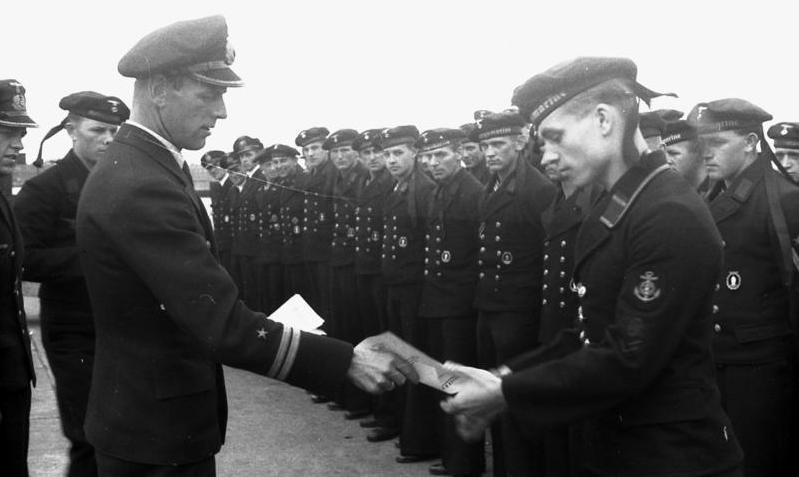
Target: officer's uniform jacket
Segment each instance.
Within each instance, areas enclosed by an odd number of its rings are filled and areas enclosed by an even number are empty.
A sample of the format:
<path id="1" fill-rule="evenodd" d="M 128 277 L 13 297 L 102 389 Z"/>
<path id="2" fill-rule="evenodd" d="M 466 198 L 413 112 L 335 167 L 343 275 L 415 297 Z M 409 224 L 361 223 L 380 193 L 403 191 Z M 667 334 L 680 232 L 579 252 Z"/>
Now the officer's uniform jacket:
<path id="1" fill-rule="evenodd" d="M 480 243 L 478 258 L 479 275 L 475 305 L 480 311 L 528 311 L 537 310 L 541 300 L 541 274 L 542 258 L 541 249 L 544 235 L 540 215 L 555 196 L 556 188 L 549 180 L 523 160 L 518 159 L 514 169 L 494 192 L 493 187 L 497 178 L 495 174 L 483 193 L 480 206 L 480 222 L 478 232 Z"/>
<path id="2" fill-rule="evenodd" d="M 0 390 L 16 390 L 26 387 L 31 381 L 35 385 L 35 375 L 31 352 L 31 345 L 23 303 L 20 277 L 24 255 L 23 240 L 9 202 L 5 195 L 0 192 Z"/>
<path id="3" fill-rule="evenodd" d="M 251 311 L 237 298 L 238 290 L 218 261 L 211 224 L 191 183 L 169 151 L 153 136 L 130 124 L 121 126 L 104 159 L 94 168 L 83 189 L 77 216 L 77 239 L 95 318 L 96 336 L 95 363 L 85 425 L 88 441 L 99 451 L 128 461 L 163 465 L 196 462 L 215 454 L 223 441 L 227 413 L 222 363 L 323 392 L 333 390 L 345 375 L 352 356 L 351 345 L 305 333 L 271 321 L 263 314 Z"/>
<path id="4" fill-rule="evenodd" d="M 306 175 L 298 165 L 296 171 L 290 174 L 281 181 L 284 187 L 280 193 L 280 228 L 282 236 L 282 247 L 281 262 L 285 265 L 295 265 L 304 262 L 302 237 L 303 233 L 304 204 L 305 196 L 303 189 Z"/>
<path id="5" fill-rule="evenodd" d="M 334 221 L 333 216 L 333 202 L 332 197 L 334 184 L 338 175 L 338 170 L 329 158 L 324 163 L 308 171 L 304 184 L 304 189 L 309 193 L 304 197 L 303 210 L 303 227 L 302 242 L 304 261 L 309 262 L 325 262 L 330 259 L 332 230 Z"/>
<path id="6" fill-rule="evenodd" d="M 792 332 L 790 301 L 796 297 L 796 291 L 786 287 L 782 280 L 781 251 L 769 207 L 769 200 L 766 188 L 767 181 L 779 199 L 790 237 L 795 248 L 799 234 L 799 188 L 791 184 L 772 169 L 766 158 L 760 158 L 741 172 L 725 191 L 714 190 L 710 204 L 711 213 L 724 241 L 724 267 L 719 276 L 713 305 L 714 339 L 714 356 L 718 363 L 754 364 L 783 359 L 793 353 L 794 341 L 789 338 Z"/>
<path id="7" fill-rule="evenodd" d="M 75 235 L 75 221 L 79 196 L 90 171 L 71 149 L 61 161 L 26 182 L 15 199 L 14 208 L 21 232 L 26 245 L 26 251 L 22 279 L 41 283 L 39 294 L 40 298 L 59 308 L 75 312 L 63 315 L 69 326 L 78 326 L 92 329 L 91 308 L 81 267 Z"/>
<path id="8" fill-rule="evenodd" d="M 282 251 L 283 237 L 281 229 L 280 206 L 280 199 L 282 188 L 282 180 L 276 179 L 264 185 L 257 197 L 258 205 L 262 219 L 262 226 L 259 230 L 257 252 L 258 262 L 262 264 L 269 264 L 280 263 Z"/>
<path id="9" fill-rule="evenodd" d="M 416 167 L 411 173 L 407 180 L 396 183 L 392 192 L 386 200 L 383 218 L 383 244 L 381 252 L 381 271 L 386 285 L 404 285 L 418 283 L 423 279 L 425 220 L 435 183 Z"/>
<path id="10" fill-rule="evenodd" d="M 209 193 L 211 200 L 212 219 L 215 233 L 216 243 L 220 252 L 231 250 L 234 233 L 232 217 L 228 210 L 227 202 L 232 183 L 229 178 L 222 183 L 214 181 L 209 183 Z"/>
<path id="11" fill-rule="evenodd" d="M 448 317 L 469 315 L 473 310 L 474 293 L 477 279 L 477 256 L 479 241 L 476 232 L 479 222 L 478 206 L 484 187 L 464 169 L 459 169 L 444 183 L 439 183 L 434 191 L 426 224 L 424 270 L 424 280 L 419 315 L 425 317 Z"/>
<path id="12" fill-rule="evenodd" d="M 367 177 L 367 181 L 361 191 L 356 209 L 355 246 L 356 255 L 355 260 L 356 274 L 373 275 L 380 273 L 381 265 L 381 254 L 383 238 L 383 210 L 386 199 L 394 187 L 394 181 L 387 169 L 382 169 L 372 180 Z"/>
<path id="13" fill-rule="evenodd" d="M 259 238 L 264 227 L 264 217 L 260 199 L 261 191 L 264 185 L 265 177 L 259 167 L 250 177 L 246 177 L 238 195 L 236 229 L 233 241 L 232 251 L 234 255 L 253 257 L 259 255 Z"/>
<path id="14" fill-rule="evenodd" d="M 333 190 L 336 197 L 334 204 L 334 222 L 332 234 L 330 265 L 335 267 L 355 264 L 356 230 L 357 225 L 356 204 L 357 198 L 360 194 L 365 182 L 369 175 L 368 170 L 357 160 L 346 175 L 338 174 Z"/>
<path id="15" fill-rule="evenodd" d="M 467 169 L 468 172 L 483 185 L 487 185 L 490 180 L 492 175 L 488 168 L 484 159 L 473 167 Z"/>
<path id="16" fill-rule="evenodd" d="M 528 430 L 587 419 L 585 431 L 585 465 L 599 476 L 708 475 L 739 464 L 742 455 L 730 424 L 721 407 L 710 347 L 712 336 L 710 311 L 715 281 L 722 264 L 721 239 L 702 200 L 678 174 L 667 167 L 662 152 L 648 154 L 623 175 L 587 216 L 577 238 L 574 282 L 581 305 L 579 338 L 560 348 L 563 353 L 552 361 L 548 346 L 514 359 L 508 366 L 515 371 L 503 378 L 503 393 L 513 416 Z"/>
<path id="17" fill-rule="evenodd" d="M 543 249 L 543 265 L 541 323 L 539 333 L 539 342 L 546 343 L 554 339 L 558 331 L 576 326 L 577 311 L 579 304 L 577 294 L 572 291 L 573 285 L 572 277 L 574 262 L 574 253 L 577 234 L 583 219 L 589 210 L 594 197 L 593 188 L 589 187 L 577 189 L 566 199 L 561 191 L 542 214 L 542 223 L 545 233 L 545 239 Z"/>

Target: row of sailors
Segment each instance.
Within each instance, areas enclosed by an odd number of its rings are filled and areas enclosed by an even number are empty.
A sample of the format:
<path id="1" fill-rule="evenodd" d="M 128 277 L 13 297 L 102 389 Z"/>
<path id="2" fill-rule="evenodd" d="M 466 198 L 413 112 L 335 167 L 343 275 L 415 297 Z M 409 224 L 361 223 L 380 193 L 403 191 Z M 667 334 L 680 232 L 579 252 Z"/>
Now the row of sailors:
<path id="1" fill-rule="evenodd" d="M 284 144 L 264 148 L 256 138 L 238 138 L 232 154 L 210 153 L 204 157 L 210 173 L 220 179 L 213 196 L 214 217 L 220 244 L 228 244 L 228 267 L 241 285 L 246 303 L 269 313 L 292 293 L 302 293 L 329 323 L 329 334 L 353 342 L 380 331 L 391 330 L 437 359 L 454 361 L 489 369 L 542 344 L 554 342 L 562 330 L 577 325 L 584 347 L 598 339 L 578 303 L 586 288 L 572 281 L 574 243 L 581 222 L 603 191 L 571 188 L 545 160 L 540 170 L 522 156 L 528 134 L 523 120 L 513 111 L 488 115 L 466 129 L 434 129 L 421 134 L 412 126 L 363 131 L 341 130 L 329 135 L 325 128 L 306 129 L 296 139 L 310 170 L 304 173 L 295 161 L 300 152 Z M 376 418 L 363 424 L 378 426 L 367 438 L 378 441 L 400 435 L 400 463 L 442 457 L 430 472 L 477 475 L 485 468 L 482 443 L 466 443 L 456 435 L 453 421 L 440 415 L 435 394 L 420 386 L 373 401 L 353 389 L 343 389 L 331 406 L 348 410 L 347 417 L 357 418 L 371 412 Z M 662 150 L 673 168 L 710 201 L 723 201 L 725 183 L 745 202 L 753 181 L 736 185 L 713 171 L 696 124 L 698 114 L 746 118 L 759 124 L 771 118 L 759 108 L 739 99 L 706 103 L 686 120 L 674 110 L 643 114 L 640 126 L 653 150 Z M 506 416 L 492 430 L 494 472 L 527 475 L 569 475 L 580 452 L 573 429 L 561 429 L 533 439 Z M 749 357 L 735 324 L 719 310 L 733 311 L 744 274 L 749 281 L 770 281 L 757 275 L 776 268 L 772 264 L 727 271 L 717 286 L 718 302 L 714 307 L 716 343 L 725 343 L 718 366 L 726 366 L 725 355 L 736 361 L 784 356 L 780 351 L 764 351 L 770 339 L 781 342 L 785 333 L 752 331 L 767 343 Z M 776 450 L 745 436 L 777 433 L 767 426 L 740 424 L 744 409 L 727 409 L 753 462 L 774 458 Z M 782 123 L 769 129 L 784 169 L 791 173 L 799 144 L 799 130 L 794 123 Z M 643 276 L 635 292 L 645 302 L 658 293 L 658 276 Z M 758 214 L 741 214 L 736 222 L 717 225 L 722 232 L 734 236 Z M 466 146 L 477 145 L 484 157 L 462 169 Z M 754 255 L 767 256 L 750 237 L 734 246 Z M 762 323 L 768 329 L 791 330 L 787 315 Z M 742 389 L 721 391 L 726 400 L 746 398 Z M 491 172 L 478 180 L 471 170 Z M 260 170 L 247 161 L 261 163 Z"/>

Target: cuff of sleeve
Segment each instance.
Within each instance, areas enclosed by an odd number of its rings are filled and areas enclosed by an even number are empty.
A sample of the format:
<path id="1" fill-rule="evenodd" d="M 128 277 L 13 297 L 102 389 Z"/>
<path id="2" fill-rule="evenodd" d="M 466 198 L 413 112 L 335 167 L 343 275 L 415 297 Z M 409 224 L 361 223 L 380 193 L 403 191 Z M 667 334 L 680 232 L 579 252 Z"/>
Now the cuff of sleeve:
<path id="1" fill-rule="evenodd" d="M 298 343 L 290 366 L 287 370 L 283 380 L 292 385 L 306 389 L 317 394 L 331 394 L 345 380 L 353 354 L 353 348 L 351 344 L 332 338 L 299 331 Z"/>

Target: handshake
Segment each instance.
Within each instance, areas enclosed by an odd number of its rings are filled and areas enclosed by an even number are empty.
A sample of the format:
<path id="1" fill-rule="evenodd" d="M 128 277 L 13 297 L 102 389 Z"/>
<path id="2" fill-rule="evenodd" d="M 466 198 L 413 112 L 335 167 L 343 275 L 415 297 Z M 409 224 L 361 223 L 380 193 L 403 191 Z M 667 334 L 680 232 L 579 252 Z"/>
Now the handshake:
<path id="1" fill-rule="evenodd" d="M 466 440 L 476 440 L 482 437 L 484 431 L 507 407 L 502 391 L 501 378 L 492 372 L 448 362 L 442 365 L 389 333 L 364 339 L 354 349 L 353 356 L 348 373 L 348 378 L 359 388 L 374 394 L 392 390 L 409 380 L 415 384 L 420 382 L 449 395 L 440 405 L 444 411 L 455 416 L 458 433 Z"/>

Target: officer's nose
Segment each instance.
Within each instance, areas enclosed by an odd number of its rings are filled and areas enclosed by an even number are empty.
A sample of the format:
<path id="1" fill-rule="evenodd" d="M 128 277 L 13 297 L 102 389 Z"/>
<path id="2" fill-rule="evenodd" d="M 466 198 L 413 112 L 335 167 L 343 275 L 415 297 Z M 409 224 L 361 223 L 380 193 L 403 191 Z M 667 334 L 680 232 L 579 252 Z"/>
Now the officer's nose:
<path id="1" fill-rule="evenodd" d="M 22 135 L 16 134 L 18 135 L 14 135 L 10 142 L 9 146 L 17 152 L 21 151 L 24 147 L 22 141 Z"/>
<path id="2" fill-rule="evenodd" d="M 226 106 L 223 98 L 220 97 L 216 106 L 215 117 L 218 119 L 226 119 L 227 115 Z"/>

